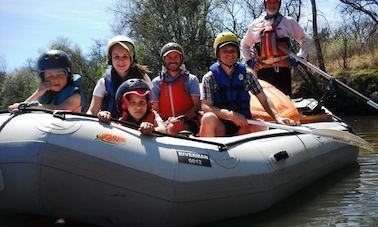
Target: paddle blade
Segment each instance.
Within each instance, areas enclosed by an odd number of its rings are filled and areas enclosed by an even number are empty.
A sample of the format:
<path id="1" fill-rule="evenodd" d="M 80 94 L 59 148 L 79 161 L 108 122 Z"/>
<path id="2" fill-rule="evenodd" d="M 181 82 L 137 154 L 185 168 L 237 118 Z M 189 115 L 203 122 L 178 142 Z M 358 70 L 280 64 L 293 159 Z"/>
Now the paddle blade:
<path id="1" fill-rule="evenodd" d="M 336 130 L 334 129 L 311 129 L 306 127 L 296 126 L 291 126 L 273 123 L 261 121 L 259 120 L 247 120 L 249 124 L 251 124 L 263 126 L 267 126 L 272 128 L 281 129 L 302 133 L 308 134 L 312 134 L 317 136 L 326 137 L 333 139 L 338 142 L 360 147 L 367 150 L 371 152 L 374 152 L 374 150 L 367 141 L 366 141 L 360 137 L 349 132 Z"/>
<path id="2" fill-rule="evenodd" d="M 355 146 L 362 148 L 371 152 L 375 152 L 372 146 L 365 140 L 360 137 L 349 132 L 336 130 L 332 129 L 312 129 L 312 134 L 319 136 L 321 136 L 331 138 L 341 143 L 343 143 Z"/>

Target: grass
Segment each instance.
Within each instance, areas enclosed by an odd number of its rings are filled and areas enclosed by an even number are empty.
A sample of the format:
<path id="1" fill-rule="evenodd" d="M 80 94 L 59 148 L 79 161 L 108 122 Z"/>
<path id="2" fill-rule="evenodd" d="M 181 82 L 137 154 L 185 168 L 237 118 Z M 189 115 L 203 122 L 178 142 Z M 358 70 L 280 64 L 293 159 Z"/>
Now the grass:
<path id="1" fill-rule="evenodd" d="M 341 58 L 336 58 L 331 59 L 330 57 L 325 56 L 326 62 L 326 68 L 328 72 L 338 77 L 349 76 L 353 75 L 352 78 L 361 77 L 378 77 L 378 54 L 373 55 L 370 53 L 363 53 L 361 54 L 356 54 L 351 57 L 347 59 L 347 68 L 342 68 L 342 62 Z"/>
<path id="2" fill-rule="evenodd" d="M 358 92 L 368 97 L 375 102 L 378 103 L 378 54 L 374 55 L 373 56 L 369 50 L 369 53 L 356 54 L 348 58 L 347 68 L 342 68 L 342 59 L 329 53 L 325 53 L 325 63 L 328 74 L 333 76 Z M 336 114 L 361 113 L 367 114 L 374 113 L 376 114 L 376 110 L 355 98 L 357 97 L 350 92 L 345 92 L 337 88 L 334 98 L 329 99 L 326 106 L 330 106 Z M 318 97 L 324 93 L 324 89 L 327 84 L 327 82 L 323 79 L 312 81 L 303 82 L 305 77 L 306 76 L 301 75 L 293 78 L 293 89 L 294 97 Z M 317 65 L 316 60 L 312 57 L 309 61 Z M 316 78 L 321 78 L 318 75 Z"/>

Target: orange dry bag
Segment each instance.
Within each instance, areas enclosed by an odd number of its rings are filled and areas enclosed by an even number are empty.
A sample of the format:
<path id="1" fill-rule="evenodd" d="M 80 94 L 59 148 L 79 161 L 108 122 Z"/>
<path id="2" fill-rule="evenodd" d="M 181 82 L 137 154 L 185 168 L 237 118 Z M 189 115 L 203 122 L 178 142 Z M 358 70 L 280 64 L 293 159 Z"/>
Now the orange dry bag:
<path id="1" fill-rule="evenodd" d="M 299 113 L 291 99 L 278 89 L 272 85 L 265 81 L 259 79 L 260 84 L 264 88 L 264 92 L 274 105 L 280 116 L 290 118 L 296 122 L 300 122 L 300 118 Z M 260 103 L 258 99 L 250 92 L 251 97 L 250 104 L 250 108 L 253 118 L 260 119 L 267 121 L 274 121 L 272 117 L 268 114 Z"/>

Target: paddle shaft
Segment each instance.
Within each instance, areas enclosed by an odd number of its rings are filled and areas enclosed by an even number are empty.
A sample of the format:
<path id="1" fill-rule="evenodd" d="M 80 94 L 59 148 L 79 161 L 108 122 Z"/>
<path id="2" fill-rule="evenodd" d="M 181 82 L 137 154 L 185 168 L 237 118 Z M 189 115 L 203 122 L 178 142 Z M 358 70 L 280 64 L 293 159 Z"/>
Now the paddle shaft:
<path id="1" fill-rule="evenodd" d="M 311 129 L 306 127 L 296 126 L 291 126 L 273 123 L 257 120 L 252 120 L 248 119 L 247 122 L 250 124 L 285 130 L 293 132 L 296 132 L 306 134 L 311 134 L 317 136 L 326 137 L 331 138 L 339 142 L 363 148 L 369 151 L 374 151 L 374 150 L 367 141 L 366 141 L 358 136 L 348 132 L 332 129 Z"/>
<path id="2" fill-rule="evenodd" d="M 259 120 L 255 120 L 247 119 L 247 122 L 250 124 L 262 126 L 273 128 L 286 130 L 289 131 L 293 131 L 306 134 L 311 134 L 312 132 L 312 130 L 308 128 L 304 127 L 296 126 L 292 126 L 280 124 L 267 122 Z"/>
<path id="3" fill-rule="evenodd" d="M 369 105 L 378 110 L 378 104 L 373 101 L 347 85 L 339 80 L 328 74 L 314 65 L 302 58 L 297 56 L 293 53 L 290 53 L 290 57 L 294 58 L 295 59 L 303 64 L 308 67 L 316 71 L 321 75 L 327 79 L 336 81 L 343 89 L 354 94 L 361 100 L 365 102 Z"/>

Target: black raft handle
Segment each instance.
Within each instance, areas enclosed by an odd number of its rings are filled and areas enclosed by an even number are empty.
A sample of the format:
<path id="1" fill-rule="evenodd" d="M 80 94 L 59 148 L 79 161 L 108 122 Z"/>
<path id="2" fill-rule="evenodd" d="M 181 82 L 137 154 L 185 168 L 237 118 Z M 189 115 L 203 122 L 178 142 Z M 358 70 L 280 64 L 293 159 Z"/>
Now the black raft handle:
<path id="1" fill-rule="evenodd" d="M 289 158 L 289 156 L 287 152 L 285 151 L 281 151 L 277 153 L 273 155 L 273 156 L 277 162 L 282 161 L 280 160 L 284 160 L 288 158 Z"/>

